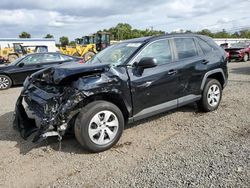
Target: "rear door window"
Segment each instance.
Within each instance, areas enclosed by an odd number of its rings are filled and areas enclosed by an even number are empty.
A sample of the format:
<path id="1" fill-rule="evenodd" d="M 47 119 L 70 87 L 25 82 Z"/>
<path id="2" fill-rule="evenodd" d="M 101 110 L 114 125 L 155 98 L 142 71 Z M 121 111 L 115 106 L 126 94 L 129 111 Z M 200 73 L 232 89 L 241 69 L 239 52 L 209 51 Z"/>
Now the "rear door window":
<path id="1" fill-rule="evenodd" d="M 62 61 L 61 56 L 58 54 L 43 54 L 43 57 L 42 62 L 44 63 L 53 62 Z"/>
<path id="2" fill-rule="evenodd" d="M 195 42 L 196 41 L 192 38 L 175 38 L 174 40 L 176 47 L 177 53 L 179 60 L 193 57 L 197 56 L 198 54 Z"/>

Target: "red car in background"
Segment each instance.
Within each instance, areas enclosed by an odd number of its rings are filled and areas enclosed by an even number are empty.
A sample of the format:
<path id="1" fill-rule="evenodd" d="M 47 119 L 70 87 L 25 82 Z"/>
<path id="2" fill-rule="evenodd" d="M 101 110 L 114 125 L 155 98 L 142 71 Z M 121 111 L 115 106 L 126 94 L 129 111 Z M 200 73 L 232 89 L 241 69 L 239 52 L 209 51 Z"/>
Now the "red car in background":
<path id="1" fill-rule="evenodd" d="M 226 48 L 225 51 L 229 53 L 229 61 L 234 60 L 244 61 L 245 62 L 249 60 L 250 54 L 250 43 L 234 43 L 233 45 L 232 43 L 230 48 Z"/>

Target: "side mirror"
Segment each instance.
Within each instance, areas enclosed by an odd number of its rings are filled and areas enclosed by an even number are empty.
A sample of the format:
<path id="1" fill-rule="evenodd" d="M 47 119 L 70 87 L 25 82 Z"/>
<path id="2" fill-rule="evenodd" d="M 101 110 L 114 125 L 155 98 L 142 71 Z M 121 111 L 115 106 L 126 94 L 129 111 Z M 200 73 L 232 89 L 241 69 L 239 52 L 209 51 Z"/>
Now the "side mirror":
<path id="1" fill-rule="evenodd" d="M 136 72 L 138 72 L 135 74 L 141 75 L 142 75 L 142 74 L 144 70 L 145 69 L 149 68 L 153 68 L 153 67 L 157 66 L 157 60 L 155 58 L 149 57 L 145 57 L 143 58 L 137 63 L 135 63 Z"/>
<path id="2" fill-rule="evenodd" d="M 18 64 L 19 67 L 23 67 L 24 65 L 24 63 L 22 62 Z"/>

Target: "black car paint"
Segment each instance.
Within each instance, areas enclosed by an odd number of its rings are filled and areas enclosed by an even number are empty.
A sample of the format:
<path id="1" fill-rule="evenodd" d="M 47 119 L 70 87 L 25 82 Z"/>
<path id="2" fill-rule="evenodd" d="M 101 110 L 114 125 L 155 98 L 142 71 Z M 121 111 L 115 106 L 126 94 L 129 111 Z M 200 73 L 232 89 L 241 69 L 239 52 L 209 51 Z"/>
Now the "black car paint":
<path id="1" fill-rule="evenodd" d="M 36 137 L 35 141 L 40 138 L 42 134 L 49 131 L 54 130 L 60 132 L 59 128 L 62 124 L 67 123 L 68 127 L 70 122 L 73 118 L 87 102 L 104 98 L 114 102 L 117 106 L 121 108 L 128 121 L 134 121 L 163 111 L 167 109 L 171 109 L 199 99 L 202 91 L 201 85 L 206 81 L 205 74 L 212 70 L 217 69 L 222 71 L 217 71 L 213 72 L 223 74 L 223 84 L 226 84 L 227 75 L 226 56 L 223 51 L 207 38 L 199 35 L 168 35 L 157 37 L 151 37 L 140 39 L 133 39 L 128 42 L 137 42 L 139 41 L 144 43 L 123 65 L 117 66 L 113 66 L 106 64 L 74 65 L 74 67 L 67 65 L 63 65 L 41 71 L 32 75 L 31 77 L 26 79 L 23 90 L 16 104 L 16 111 L 14 124 L 22 134 L 23 138 L 28 136 L 36 129 L 36 125 L 32 128 L 26 126 L 27 120 L 31 120 L 24 111 L 22 103 L 23 98 L 32 110 L 41 120 L 41 125 Z M 160 65 L 153 68 L 147 69 L 140 75 L 131 61 L 141 51 L 151 42 L 167 38 L 171 40 L 175 37 L 198 37 L 214 46 L 214 50 L 209 54 L 204 54 L 200 52 L 195 58 L 190 58 L 179 61 L 174 53 L 172 63 Z M 33 106 L 32 108 L 32 103 L 41 107 L 41 112 L 46 106 L 50 106 L 50 113 L 46 114 L 39 114 Z M 46 82 L 42 84 L 44 73 L 50 75 Z"/>
<path id="2" fill-rule="evenodd" d="M 15 63 L 17 64 L 12 64 L 8 65 L 8 64 L 5 65 L 0 67 L 0 74 L 8 76 L 12 80 L 12 84 L 15 85 L 20 85 L 23 83 L 27 76 L 29 76 L 35 72 L 36 72 L 45 68 L 57 65 L 68 62 L 73 61 L 71 60 L 63 61 L 65 60 L 60 61 L 43 63 L 43 62 L 32 64 L 20 66 L 20 64 L 24 58 L 31 56 L 42 54 L 60 54 L 58 53 L 36 53 L 34 54 L 29 54 L 19 59 L 19 61 Z M 79 59 L 80 61 L 80 58 L 75 57 L 75 61 Z"/>

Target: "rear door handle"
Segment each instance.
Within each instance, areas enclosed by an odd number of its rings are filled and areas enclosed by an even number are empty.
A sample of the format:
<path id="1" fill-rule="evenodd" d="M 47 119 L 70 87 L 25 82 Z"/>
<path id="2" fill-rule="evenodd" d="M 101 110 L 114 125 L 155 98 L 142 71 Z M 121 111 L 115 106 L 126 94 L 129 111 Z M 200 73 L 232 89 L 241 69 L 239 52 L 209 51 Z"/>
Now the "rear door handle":
<path id="1" fill-rule="evenodd" d="M 203 61 L 202 59 L 202 64 L 208 64 L 209 62 L 209 61 L 204 59 Z"/>
<path id="2" fill-rule="evenodd" d="M 169 70 L 168 73 L 168 75 L 175 75 L 177 72 L 177 70 Z"/>

